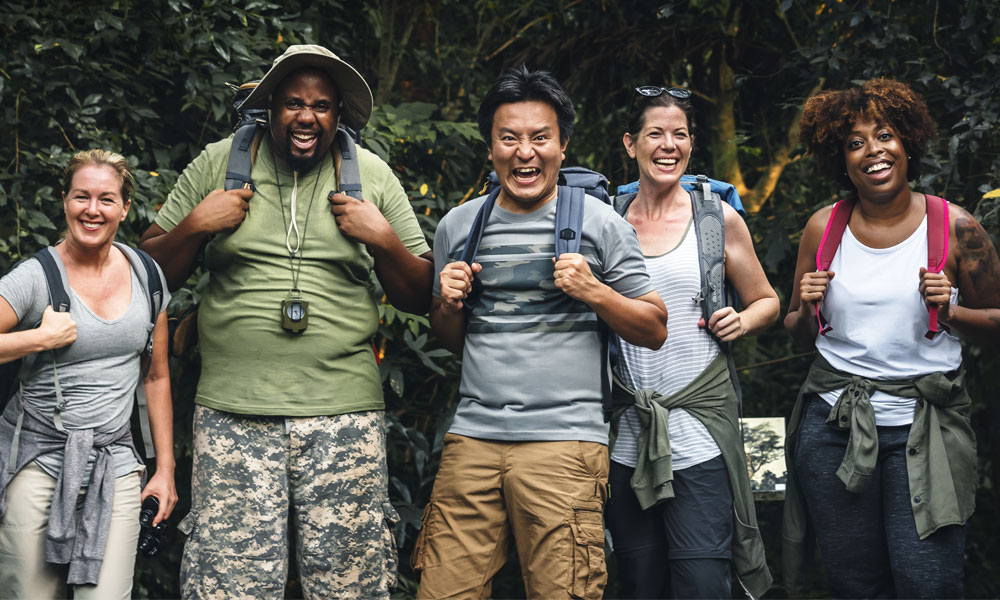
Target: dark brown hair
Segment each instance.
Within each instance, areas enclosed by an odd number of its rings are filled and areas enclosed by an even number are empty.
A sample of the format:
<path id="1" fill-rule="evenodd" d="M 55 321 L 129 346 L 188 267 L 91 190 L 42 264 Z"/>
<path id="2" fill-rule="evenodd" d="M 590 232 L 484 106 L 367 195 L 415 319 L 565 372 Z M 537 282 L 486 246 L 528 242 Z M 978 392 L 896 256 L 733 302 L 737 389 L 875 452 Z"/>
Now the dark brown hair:
<path id="1" fill-rule="evenodd" d="M 905 84 L 892 79 L 878 78 L 869 81 L 858 87 L 837 91 L 824 91 L 806 100 L 800 123 L 800 141 L 806 145 L 808 153 L 812 154 L 818 169 L 822 174 L 848 188 L 853 188 L 853 184 L 845 173 L 844 142 L 857 121 L 863 117 L 891 127 L 899 137 L 908 156 L 907 180 L 913 180 L 920 176 L 922 159 L 928 141 L 935 135 L 936 126 L 922 97 Z"/>

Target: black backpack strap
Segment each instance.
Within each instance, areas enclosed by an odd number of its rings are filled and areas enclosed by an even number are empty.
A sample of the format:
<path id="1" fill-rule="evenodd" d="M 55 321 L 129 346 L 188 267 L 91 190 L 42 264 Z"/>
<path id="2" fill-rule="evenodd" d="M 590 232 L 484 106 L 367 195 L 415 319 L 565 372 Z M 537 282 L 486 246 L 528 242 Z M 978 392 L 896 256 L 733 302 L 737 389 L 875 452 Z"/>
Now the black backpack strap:
<path id="1" fill-rule="evenodd" d="M 339 145 L 341 160 L 339 174 L 339 190 L 351 197 L 360 200 L 362 199 L 362 189 L 359 165 L 355 141 L 349 132 L 343 127 L 339 127 L 335 137 Z"/>
<path id="2" fill-rule="evenodd" d="M 255 139 L 266 131 L 267 121 L 267 112 L 263 110 L 248 110 L 243 114 L 242 118 L 235 131 L 226 170 L 225 190 L 240 189 L 250 189 L 256 191 L 251 176 L 255 147 Z"/>
<path id="3" fill-rule="evenodd" d="M 61 272 L 52 254 L 55 250 L 50 248 L 43 248 L 32 257 L 40 262 L 45 276 L 51 305 L 56 312 L 68 312 L 70 307 L 70 299 L 63 283 Z"/>
<path id="4" fill-rule="evenodd" d="M 49 297 L 49 303 L 55 312 L 70 312 L 70 299 L 62 278 L 61 272 L 54 256 L 55 249 L 50 246 L 39 251 L 31 257 L 39 262 L 43 270 Z M 9 469 L 12 473 L 17 459 L 20 433 L 23 421 L 24 408 L 21 399 L 23 392 L 24 381 L 31 369 L 38 354 L 30 354 L 23 357 L 17 373 L 16 390 L 13 397 L 18 403 L 18 417 L 10 446 Z M 65 403 L 58 374 L 56 355 L 56 351 L 52 349 L 53 359 L 53 380 L 57 403 L 53 413 L 54 426 L 61 431 L 65 431 L 61 418 L 61 410 Z"/>
<path id="5" fill-rule="evenodd" d="M 143 250 L 129 247 L 128 249 L 122 248 L 131 265 L 144 289 L 150 308 L 150 322 L 145 349 L 142 354 L 140 376 L 137 384 L 135 394 L 141 432 L 147 460 L 155 455 L 148 413 L 148 401 L 146 396 L 143 382 L 151 366 L 153 350 L 153 333 L 158 316 L 162 309 L 163 293 L 162 281 L 154 260 Z"/>
<path id="6" fill-rule="evenodd" d="M 698 245 L 701 286 L 699 294 L 693 299 L 700 304 L 707 329 L 710 316 L 718 310 L 728 305 L 725 281 L 725 227 L 721 196 L 712 192 L 707 176 L 698 175 L 694 188 L 691 192 L 693 211 L 693 218 Z M 739 417 L 742 418 L 742 393 L 732 353 L 732 343 L 719 341 L 720 347 L 726 357 L 728 370 L 738 399 Z"/>
<path id="7" fill-rule="evenodd" d="M 580 187 L 559 186 L 557 200 L 555 220 L 555 255 L 557 260 L 563 253 L 578 253 L 581 245 L 585 191 Z"/>

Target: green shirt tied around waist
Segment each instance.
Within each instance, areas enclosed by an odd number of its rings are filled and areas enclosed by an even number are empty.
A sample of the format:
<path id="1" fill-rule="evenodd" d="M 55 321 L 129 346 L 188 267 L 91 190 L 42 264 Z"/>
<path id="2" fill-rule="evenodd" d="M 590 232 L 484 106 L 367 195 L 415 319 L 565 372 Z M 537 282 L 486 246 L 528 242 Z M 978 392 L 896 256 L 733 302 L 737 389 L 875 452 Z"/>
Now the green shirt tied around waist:
<path id="1" fill-rule="evenodd" d="M 964 524 L 974 510 L 977 470 L 975 437 L 970 424 L 971 401 L 965 388 L 963 369 L 950 373 L 933 373 L 908 379 L 894 380 L 872 380 L 835 369 L 819 354 L 812 365 L 795 403 L 789 423 L 785 447 L 788 476 L 783 521 L 783 569 L 786 591 L 790 597 L 807 595 L 811 578 L 807 568 L 811 563 L 812 535 L 804 500 L 799 492 L 794 466 L 794 453 L 806 396 L 844 388 L 827 421 L 829 425 L 850 432 L 846 454 L 836 474 L 848 490 L 857 493 L 867 489 L 875 469 L 878 453 L 878 442 L 874 411 L 869 396 L 876 390 L 897 396 L 917 399 L 913 419 L 908 436 L 906 461 L 911 505 L 920 539 L 924 539 L 943 526 Z"/>
<path id="2" fill-rule="evenodd" d="M 641 425 L 638 440 L 638 457 L 631 485 L 643 510 L 674 497 L 672 483 L 673 477 L 668 426 L 670 409 L 682 408 L 703 423 L 719 447 L 726 465 L 734 500 L 733 562 L 742 586 L 751 597 L 758 598 L 770 588 L 772 578 L 766 564 L 763 544 L 757 524 L 754 504 L 738 420 L 738 401 L 724 354 L 719 354 L 693 381 L 672 396 L 665 397 L 653 390 L 632 390 L 616 376 L 614 382 L 614 409 L 611 426 L 611 442 L 613 446 L 621 416 L 628 407 L 634 406 Z"/>

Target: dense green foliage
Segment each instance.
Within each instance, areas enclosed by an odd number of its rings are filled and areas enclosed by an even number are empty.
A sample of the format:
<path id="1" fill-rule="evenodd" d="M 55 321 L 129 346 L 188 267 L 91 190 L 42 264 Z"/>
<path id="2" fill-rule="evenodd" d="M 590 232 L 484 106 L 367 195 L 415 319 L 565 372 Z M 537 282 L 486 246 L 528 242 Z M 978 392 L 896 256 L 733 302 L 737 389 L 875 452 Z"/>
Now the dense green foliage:
<path id="1" fill-rule="evenodd" d="M 453 205 L 478 193 L 489 167 L 474 122 L 478 100 L 503 68 L 521 63 L 552 70 L 577 102 L 579 114 L 567 161 L 604 171 L 618 184 L 636 175 L 620 144 L 632 88 L 639 84 L 684 85 L 695 91 L 698 112 L 693 170 L 735 182 L 751 212 L 750 227 L 770 279 L 787 305 L 799 231 L 810 213 L 836 196 L 835 185 L 819 179 L 797 142 L 797 121 L 803 99 L 817 89 L 844 87 L 880 74 L 900 78 L 925 95 L 941 132 L 928 153 L 917 189 L 942 195 L 974 212 L 994 238 L 1000 230 L 1000 199 L 986 192 L 1000 186 L 1000 4 L 987 0 L 928 2 L 777 0 L 759 2 L 603 0 L 417 0 L 242 2 L 179 0 L 81 2 L 9 0 L 0 7 L 0 109 L 7 134 L 0 139 L 0 270 L 58 238 L 63 224 L 58 177 L 73 151 L 97 146 L 123 152 L 135 169 L 138 190 L 122 238 L 135 242 L 185 165 L 207 144 L 230 132 L 229 90 L 225 84 L 259 77 L 274 58 L 290 43 L 322 43 L 356 66 L 370 82 L 378 104 L 363 139 L 396 169 L 429 240 L 440 217 Z M 402 558 L 400 595 L 416 591 L 406 562 L 434 477 L 444 428 L 456 403 L 458 362 L 429 335 L 427 320 L 385 306 L 378 338 L 389 418 L 390 493 L 404 520 L 397 534 Z M 1000 416 L 996 401 L 998 359 L 994 349 L 967 349 L 982 464 L 978 511 L 969 528 L 966 593 L 971 597 L 1000 596 L 1000 577 L 990 566 L 1000 554 L 997 520 Z M 737 344 L 748 416 L 786 415 L 809 358 L 799 355 L 779 326 L 764 335 Z M 177 425 L 179 516 L 187 511 L 190 464 L 190 413 L 199 364 L 195 354 L 172 362 Z M 144 597 L 176 597 L 180 537 L 157 561 L 140 560 L 135 594 Z M 779 502 L 758 504 L 773 572 L 779 574 Z M 498 596 L 524 593 L 509 569 L 494 590 Z M 198 275 L 171 308 L 175 312 L 198 296 Z"/>

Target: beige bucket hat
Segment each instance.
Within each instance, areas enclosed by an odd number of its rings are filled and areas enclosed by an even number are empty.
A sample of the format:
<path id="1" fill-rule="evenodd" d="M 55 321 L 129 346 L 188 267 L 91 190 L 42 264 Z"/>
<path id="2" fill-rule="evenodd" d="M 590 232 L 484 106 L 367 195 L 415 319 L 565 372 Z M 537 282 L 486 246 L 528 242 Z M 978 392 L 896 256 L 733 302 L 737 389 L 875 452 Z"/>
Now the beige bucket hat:
<path id="1" fill-rule="evenodd" d="M 326 48 L 318 45 L 292 45 L 284 53 L 274 60 L 272 66 L 240 107 L 244 109 L 251 108 L 267 109 L 270 96 L 277 85 L 292 72 L 305 67 L 315 67 L 328 73 L 338 88 L 341 102 L 340 113 L 340 122 L 359 132 L 364 127 L 370 117 L 373 106 L 373 98 L 370 88 L 362 76 L 351 66 Z"/>

